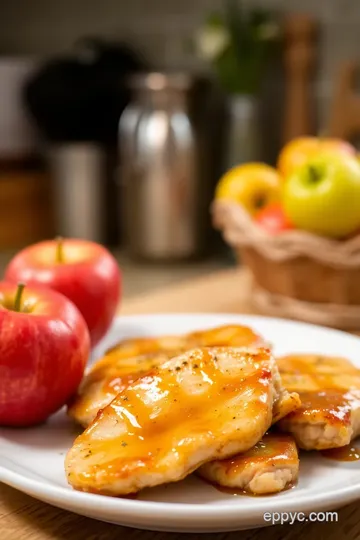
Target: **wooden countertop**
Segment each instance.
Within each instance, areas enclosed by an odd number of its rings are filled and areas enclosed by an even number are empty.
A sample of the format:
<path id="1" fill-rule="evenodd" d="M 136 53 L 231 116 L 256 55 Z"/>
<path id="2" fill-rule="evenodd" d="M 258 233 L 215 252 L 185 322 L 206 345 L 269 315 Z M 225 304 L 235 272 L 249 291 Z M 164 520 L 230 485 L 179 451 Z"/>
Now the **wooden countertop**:
<path id="1" fill-rule="evenodd" d="M 306 538 L 310 540 L 358 540 L 360 536 L 360 525 L 359 502 L 340 509 L 337 523 L 299 523 L 240 532 L 202 535 L 198 534 L 157 533 L 124 528 L 100 522 L 83 517 L 49 506 L 0 483 L 0 528 L 1 540 L 43 540 L 47 539 L 72 540 L 117 540 L 121 538 L 128 540 L 197 540 L 203 538 L 214 540 L 255 540 L 277 540 L 281 538 L 291 540 Z M 172 312 L 227 312 L 252 313 L 249 275 L 245 271 L 231 269 L 195 279 L 125 301 L 120 312 L 126 314 Z"/>

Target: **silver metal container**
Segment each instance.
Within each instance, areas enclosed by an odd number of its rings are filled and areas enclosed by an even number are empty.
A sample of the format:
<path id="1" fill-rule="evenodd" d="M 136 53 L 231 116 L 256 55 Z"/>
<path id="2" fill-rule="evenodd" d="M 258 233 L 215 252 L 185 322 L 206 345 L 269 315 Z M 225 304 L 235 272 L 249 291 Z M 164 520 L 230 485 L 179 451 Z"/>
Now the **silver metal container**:
<path id="1" fill-rule="evenodd" d="M 226 170 L 243 163 L 255 161 L 260 161 L 259 150 L 260 143 L 259 139 L 258 118 L 258 99 L 250 95 L 239 95 L 231 96 L 228 101 L 228 126 L 227 151 Z"/>
<path id="2" fill-rule="evenodd" d="M 119 193 L 122 200 L 124 230 L 129 250 L 132 255 L 149 259 L 186 259 L 200 254 L 203 246 L 203 217 L 201 195 L 201 182 L 198 167 L 197 134 L 189 110 L 193 80 L 185 74 L 164 75 L 158 72 L 133 77 L 129 83 L 133 92 L 133 100 L 124 112 L 120 120 L 119 133 L 121 156 L 121 176 L 122 188 Z"/>
<path id="3" fill-rule="evenodd" d="M 55 223 L 57 234 L 66 237 L 72 237 L 81 238 L 98 242 L 104 242 L 105 203 L 104 198 L 104 156 L 102 151 L 97 145 L 88 143 L 69 143 L 50 148 L 49 152 L 50 164 L 53 180 L 53 188 L 55 215 Z"/>

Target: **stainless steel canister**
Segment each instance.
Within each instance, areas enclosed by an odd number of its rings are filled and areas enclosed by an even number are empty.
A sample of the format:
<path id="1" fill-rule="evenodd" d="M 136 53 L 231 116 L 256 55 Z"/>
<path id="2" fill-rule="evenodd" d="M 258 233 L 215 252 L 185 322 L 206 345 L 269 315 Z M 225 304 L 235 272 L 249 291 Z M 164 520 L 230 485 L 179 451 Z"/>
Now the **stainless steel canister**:
<path id="1" fill-rule="evenodd" d="M 131 254 L 149 259 L 185 259 L 200 254 L 203 244 L 203 232 L 202 191 L 198 163 L 197 133 L 189 112 L 193 79 L 185 74 L 174 74 L 150 73 L 133 77 L 130 82 L 134 97 L 120 119 L 119 136 L 121 156 L 121 181 L 123 187 L 120 191 L 127 244 Z"/>
<path id="2" fill-rule="evenodd" d="M 81 238 L 98 242 L 105 242 L 105 214 L 106 210 L 104 196 L 104 167 L 105 157 L 100 147 L 90 143 L 69 143 L 51 147 L 49 151 L 50 165 L 53 181 L 53 189 L 56 233 L 62 236 Z"/>

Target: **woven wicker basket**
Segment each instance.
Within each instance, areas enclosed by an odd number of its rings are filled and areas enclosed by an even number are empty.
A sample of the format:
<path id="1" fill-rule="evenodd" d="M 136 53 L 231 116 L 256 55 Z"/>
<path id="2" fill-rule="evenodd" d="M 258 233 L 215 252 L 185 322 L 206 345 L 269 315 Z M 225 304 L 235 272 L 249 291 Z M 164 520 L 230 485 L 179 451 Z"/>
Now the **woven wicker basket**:
<path id="1" fill-rule="evenodd" d="M 301 231 L 287 231 L 278 235 L 270 235 L 258 227 L 240 205 L 226 202 L 216 202 L 213 206 L 213 220 L 216 227 L 221 230 L 225 239 L 234 249 L 243 263 L 247 265 L 251 271 L 254 279 L 253 299 L 256 306 L 266 313 L 347 329 L 360 329 L 360 235 L 345 241 L 337 241 L 321 237 Z"/>

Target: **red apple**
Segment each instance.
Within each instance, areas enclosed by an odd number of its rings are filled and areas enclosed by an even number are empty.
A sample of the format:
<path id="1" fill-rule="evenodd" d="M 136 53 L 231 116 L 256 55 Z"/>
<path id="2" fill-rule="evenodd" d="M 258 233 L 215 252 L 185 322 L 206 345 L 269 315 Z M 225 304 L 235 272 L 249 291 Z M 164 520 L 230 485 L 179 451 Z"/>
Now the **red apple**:
<path id="1" fill-rule="evenodd" d="M 23 282 L 30 285 L 39 285 L 49 287 L 63 294 L 75 304 L 83 316 L 89 329 L 92 346 L 96 345 L 106 333 L 110 326 L 115 314 L 119 302 L 121 289 L 121 276 L 117 262 L 107 249 L 100 245 L 89 241 L 73 239 L 58 239 L 51 241 L 45 241 L 28 247 L 18 253 L 9 264 L 5 272 L 5 279 L 14 282 Z"/>
<path id="2" fill-rule="evenodd" d="M 273 204 L 266 207 L 258 213 L 255 217 L 255 222 L 259 225 L 264 229 L 270 234 L 278 234 L 284 231 L 289 230 L 294 228 L 293 224 L 289 220 L 280 204 Z"/>
<path id="3" fill-rule="evenodd" d="M 49 289 L 19 286 L 12 283 L 0 282 L 0 426 L 28 426 L 39 423 L 63 406 L 76 391 L 81 380 L 88 357 L 90 348 L 89 332 L 83 318 L 77 308 L 64 296 Z"/>

